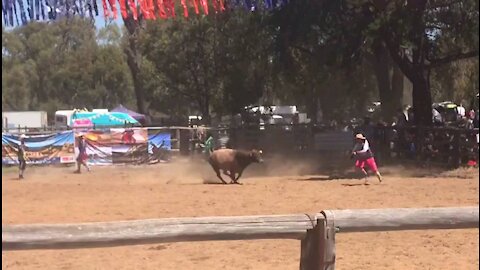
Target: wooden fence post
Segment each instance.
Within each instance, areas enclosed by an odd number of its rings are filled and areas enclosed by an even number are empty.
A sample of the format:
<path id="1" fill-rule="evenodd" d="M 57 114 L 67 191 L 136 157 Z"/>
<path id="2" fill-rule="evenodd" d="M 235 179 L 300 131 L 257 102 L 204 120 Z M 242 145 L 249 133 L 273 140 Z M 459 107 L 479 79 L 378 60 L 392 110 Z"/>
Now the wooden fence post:
<path id="1" fill-rule="evenodd" d="M 337 230 L 335 223 L 334 216 L 333 212 L 329 210 L 325 210 L 320 213 L 324 216 L 325 224 L 324 228 L 325 232 L 324 246 L 323 248 L 325 253 L 323 261 L 323 266 L 322 270 L 335 270 L 336 250 L 335 241 L 335 237 Z"/>
<path id="2" fill-rule="evenodd" d="M 180 129 L 176 129 L 176 131 L 175 136 L 177 140 L 177 145 L 176 145 L 179 150 L 180 150 L 180 135 L 181 137 L 180 133 Z"/>
<path id="3" fill-rule="evenodd" d="M 324 252 L 325 225 L 325 220 L 321 217 L 317 222 L 316 226 L 311 229 L 307 229 L 307 232 L 305 238 L 301 240 L 300 270 L 323 270 Z"/>

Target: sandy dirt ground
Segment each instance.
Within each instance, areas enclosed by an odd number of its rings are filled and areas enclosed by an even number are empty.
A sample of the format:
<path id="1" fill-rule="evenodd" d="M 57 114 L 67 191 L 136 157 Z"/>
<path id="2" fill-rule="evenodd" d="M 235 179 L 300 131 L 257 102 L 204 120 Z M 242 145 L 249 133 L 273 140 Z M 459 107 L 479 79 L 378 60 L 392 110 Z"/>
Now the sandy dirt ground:
<path id="1" fill-rule="evenodd" d="M 173 164 L 163 164 L 139 167 L 95 167 L 92 173 L 72 174 L 73 168 L 28 168 L 25 181 L 15 180 L 15 171 L 2 172 L 2 224 L 90 222 L 172 217 L 192 217 L 197 216 L 313 213 L 325 209 L 411 207 L 475 206 L 479 204 L 478 194 L 479 190 L 478 169 L 444 173 L 436 172 L 423 173 L 409 169 L 396 168 L 385 170 L 385 183 L 377 184 L 372 177 L 371 186 L 364 186 L 356 179 L 340 179 L 325 181 L 328 177 L 320 175 L 297 175 L 306 165 L 284 163 L 265 170 L 259 165 L 250 166 L 243 179 L 244 185 L 222 185 L 206 184 L 214 181 L 215 175 L 206 165 L 180 161 Z M 241 269 L 299 269 L 300 242 L 295 240 L 252 240 L 161 244 L 89 249 L 2 252 L 2 269 L 8 269 Z M 460 230 L 433 230 L 394 232 L 337 234 L 337 269 L 479 269 L 479 229 L 474 229 Z"/>

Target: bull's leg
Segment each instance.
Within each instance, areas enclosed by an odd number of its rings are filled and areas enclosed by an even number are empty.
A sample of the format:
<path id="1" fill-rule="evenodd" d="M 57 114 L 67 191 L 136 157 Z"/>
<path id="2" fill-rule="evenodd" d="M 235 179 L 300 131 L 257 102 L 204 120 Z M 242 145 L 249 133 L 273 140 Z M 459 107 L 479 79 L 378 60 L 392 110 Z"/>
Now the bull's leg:
<path id="1" fill-rule="evenodd" d="M 238 175 L 233 181 L 233 183 L 237 184 L 241 184 L 239 185 L 243 184 L 238 182 L 238 181 L 241 176 L 243 172 L 243 170 L 241 170 Z"/>
<path id="2" fill-rule="evenodd" d="M 226 181 L 225 182 L 221 176 L 220 171 L 220 170 L 217 166 L 213 165 L 215 164 L 209 160 L 210 165 L 211 165 L 215 172 L 217 176 L 222 182 L 223 184 L 227 184 Z"/>
<path id="3" fill-rule="evenodd" d="M 215 170 L 216 172 L 217 177 L 221 180 L 223 184 L 227 184 L 226 180 L 225 182 L 224 179 L 221 177 L 220 170 L 218 169 Z"/>
<path id="4" fill-rule="evenodd" d="M 235 182 L 235 178 L 236 172 L 234 170 L 230 170 L 230 172 L 229 176 L 231 179 L 230 185 L 231 184 Z"/>

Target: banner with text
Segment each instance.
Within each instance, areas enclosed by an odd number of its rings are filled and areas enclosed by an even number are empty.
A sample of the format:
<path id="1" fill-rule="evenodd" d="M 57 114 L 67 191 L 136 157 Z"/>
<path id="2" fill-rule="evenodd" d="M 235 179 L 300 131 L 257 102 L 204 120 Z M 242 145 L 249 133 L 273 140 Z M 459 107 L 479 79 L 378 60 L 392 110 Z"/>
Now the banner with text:
<path id="1" fill-rule="evenodd" d="M 65 131 L 57 133 L 45 135 L 26 136 L 25 140 L 26 156 L 26 164 L 50 164 L 71 163 L 75 163 L 74 142 L 74 131 Z M 18 147 L 20 143 L 19 139 L 19 135 L 13 134 L 2 134 L 2 165 L 9 165 L 18 164 Z"/>

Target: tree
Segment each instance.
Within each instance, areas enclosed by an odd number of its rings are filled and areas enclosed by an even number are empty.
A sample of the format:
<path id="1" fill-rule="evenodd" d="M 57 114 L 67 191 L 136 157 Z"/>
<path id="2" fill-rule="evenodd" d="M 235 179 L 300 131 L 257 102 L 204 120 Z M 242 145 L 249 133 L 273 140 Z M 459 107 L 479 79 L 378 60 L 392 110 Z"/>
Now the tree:
<path id="1" fill-rule="evenodd" d="M 362 63 L 349 44 L 358 44 L 356 35 L 347 35 L 340 31 L 340 26 L 348 25 L 344 22 L 339 20 L 331 11 L 338 8 L 338 1 L 296 1 L 287 6 L 274 16 L 272 22 L 275 33 L 276 49 L 278 53 L 278 60 L 285 78 L 297 87 L 288 90 L 287 98 L 297 97 L 297 102 L 306 106 L 310 118 L 315 122 L 318 109 L 320 107 L 325 120 L 346 120 L 353 114 L 364 114 L 373 91 L 372 82 L 372 74 L 364 63 Z"/>
<path id="2" fill-rule="evenodd" d="M 130 76 L 119 42 L 119 37 L 115 38 L 114 29 L 106 30 L 97 37 L 94 25 L 90 21 L 78 19 L 60 20 L 50 24 L 40 23 L 32 23 L 3 33 L 2 40 L 2 70 L 3 80 L 2 105 L 11 110 L 46 110 L 51 116 L 58 109 L 79 108 L 112 107 L 121 102 L 128 102 L 131 98 L 132 89 Z M 102 38 L 103 33 L 106 38 Z"/>
<path id="3" fill-rule="evenodd" d="M 142 36 L 142 53 L 150 63 L 154 65 L 161 90 L 156 92 L 170 98 L 184 101 L 185 106 L 193 108 L 189 113 L 199 112 L 206 124 L 210 123 L 211 115 L 232 114 L 240 112 L 243 107 L 257 101 L 264 91 L 269 73 L 269 61 L 268 46 L 271 41 L 263 28 L 260 15 L 252 15 L 233 11 L 230 13 L 193 17 L 186 20 L 181 19 L 158 22 L 149 22 Z"/>
<path id="4" fill-rule="evenodd" d="M 467 1 L 445 0 L 429 1 L 425 0 L 391 1 L 377 0 L 375 1 L 363 1 L 368 7 L 368 29 L 371 35 L 379 35 L 385 44 L 392 58 L 413 85 L 413 106 L 416 123 L 422 125 L 431 125 L 432 121 L 430 81 L 431 69 L 446 64 L 466 58 L 478 57 L 478 1 Z M 457 41 L 447 48 L 443 48 L 438 45 L 445 39 Z"/>
<path id="5" fill-rule="evenodd" d="M 377 57 L 382 55 L 378 49 L 386 48 L 391 58 L 413 85 L 413 104 L 416 124 L 431 125 L 431 112 L 430 73 L 432 68 L 461 59 L 478 56 L 478 1 L 438 0 L 434 1 L 420 0 L 397 1 L 377 0 L 345 0 L 343 1 L 296 1 L 285 7 L 281 14 L 288 17 L 279 24 L 283 36 L 278 42 L 284 46 L 288 46 L 288 41 L 301 39 L 314 40 L 315 48 L 305 48 L 315 53 L 320 47 L 324 51 L 330 51 L 342 63 L 353 63 L 357 60 L 366 52 L 373 52 Z M 456 40 L 447 47 L 438 46 L 444 40 Z M 376 77 L 385 81 L 386 74 Z M 326 59 L 335 57 L 325 55 Z M 316 15 L 312 15 L 312 9 Z"/>
<path id="6" fill-rule="evenodd" d="M 126 43 L 123 47 L 127 58 L 127 63 L 130 70 L 133 82 L 136 99 L 137 107 L 138 111 L 143 114 L 148 115 L 148 111 L 145 102 L 145 94 L 144 83 L 141 78 L 142 68 L 142 61 L 143 57 L 139 49 L 139 37 L 144 26 L 145 22 L 142 13 L 136 20 L 133 16 L 132 12 L 129 9 L 128 13 L 128 17 L 123 19 L 126 32 Z"/>

